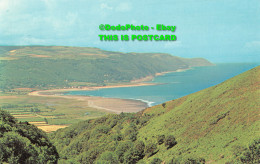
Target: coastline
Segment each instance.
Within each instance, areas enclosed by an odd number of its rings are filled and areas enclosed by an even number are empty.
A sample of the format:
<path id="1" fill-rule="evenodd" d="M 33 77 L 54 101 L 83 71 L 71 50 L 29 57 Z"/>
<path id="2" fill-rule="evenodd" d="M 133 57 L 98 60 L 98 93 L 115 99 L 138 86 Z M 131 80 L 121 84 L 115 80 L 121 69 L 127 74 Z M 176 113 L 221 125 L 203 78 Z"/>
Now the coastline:
<path id="1" fill-rule="evenodd" d="M 193 68 L 189 67 L 189 68 L 179 69 L 178 69 L 174 71 L 167 71 L 159 73 L 156 73 L 155 76 L 161 76 L 169 73 L 180 72 L 184 72 Z"/>
<path id="2" fill-rule="evenodd" d="M 54 93 L 54 94 L 58 92 L 58 93 L 72 91 L 78 91 L 91 90 L 95 90 L 109 88 L 117 88 L 130 87 L 147 86 L 156 85 L 160 85 L 157 83 L 135 83 L 131 84 L 121 84 L 117 85 L 101 86 L 88 87 L 76 88 L 70 88 L 58 89 L 42 90 L 34 91 L 29 93 L 28 95 L 35 96 L 43 96 L 47 95 L 42 93 Z"/>
<path id="3" fill-rule="evenodd" d="M 81 101 L 86 101 L 88 102 L 88 106 L 96 109 L 103 110 L 114 113 L 129 112 L 138 112 L 146 108 L 151 106 L 152 102 L 148 102 L 143 100 L 135 99 L 128 99 L 112 98 L 108 98 L 92 96 L 67 95 L 63 95 L 62 93 L 70 91 L 96 90 L 108 88 L 113 88 L 134 87 L 142 86 L 161 85 L 158 83 L 149 83 L 146 81 L 150 81 L 155 77 L 164 75 L 168 73 L 178 72 L 182 72 L 190 69 L 192 68 L 187 68 L 183 69 L 178 69 L 174 71 L 170 71 L 158 73 L 156 73 L 154 77 L 150 75 L 140 79 L 134 80 L 132 80 L 130 84 L 119 84 L 117 85 L 99 86 L 90 87 L 74 88 L 52 89 L 48 90 L 40 90 L 31 92 L 27 95 L 32 96 L 53 97 L 60 98 L 75 99 Z"/>
<path id="4" fill-rule="evenodd" d="M 122 112 L 132 113 L 133 112 L 138 112 L 150 106 L 149 105 L 148 103 L 140 100 L 128 99 L 112 98 L 108 98 L 92 96 L 88 96 L 68 95 L 64 95 L 61 93 L 71 91 L 91 90 L 94 90 L 106 88 L 111 88 L 132 87 L 144 86 L 155 85 L 159 85 L 156 83 L 139 83 L 137 84 L 118 85 L 104 86 L 90 87 L 78 88 L 62 89 L 44 90 L 34 91 L 29 93 L 28 95 L 31 96 L 51 97 L 58 98 L 74 99 L 76 100 L 83 101 L 87 102 L 88 106 L 89 107 L 113 113 L 117 113 L 118 114 Z"/>

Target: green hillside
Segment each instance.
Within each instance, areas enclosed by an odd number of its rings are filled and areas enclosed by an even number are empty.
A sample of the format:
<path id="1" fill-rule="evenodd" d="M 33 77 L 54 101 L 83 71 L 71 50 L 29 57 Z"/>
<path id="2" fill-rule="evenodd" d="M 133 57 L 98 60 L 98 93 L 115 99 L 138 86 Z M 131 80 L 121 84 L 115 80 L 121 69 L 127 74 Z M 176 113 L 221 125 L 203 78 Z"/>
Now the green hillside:
<path id="1" fill-rule="evenodd" d="M 112 83 L 125 83 L 148 76 L 153 76 L 157 73 L 168 71 L 174 71 L 178 69 L 188 68 L 192 66 L 208 66 L 213 64 L 202 58 L 188 59 L 173 56 L 168 54 L 152 53 L 125 53 L 106 51 L 96 48 L 74 47 L 48 46 L 0 46 L 0 89 L 5 90 L 16 88 L 21 88 L 25 87 L 42 89 L 47 88 L 52 88 L 75 87 L 97 85 L 108 85 Z"/>
<path id="2" fill-rule="evenodd" d="M 21 123 L 16 120 L 13 116 L 4 111 L 0 110 L 0 163 L 5 162 L 12 164 L 23 163 L 23 164 L 42 163 L 57 163 L 58 158 L 58 154 L 56 149 L 50 142 L 45 133 L 34 126 L 26 122 Z"/>
<path id="3" fill-rule="evenodd" d="M 161 104 L 147 109 L 141 112 L 134 114 L 121 113 L 120 115 L 109 115 L 96 119 L 86 121 L 75 124 L 65 129 L 61 129 L 50 135 L 51 139 L 56 146 L 61 158 L 61 163 L 120 163 L 159 163 L 163 162 L 168 163 L 260 163 L 259 150 L 260 144 L 259 129 L 259 115 L 260 99 L 259 94 L 260 78 L 260 66 L 253 69 L 228 80 L 220 84 L 184 97 Z"/>

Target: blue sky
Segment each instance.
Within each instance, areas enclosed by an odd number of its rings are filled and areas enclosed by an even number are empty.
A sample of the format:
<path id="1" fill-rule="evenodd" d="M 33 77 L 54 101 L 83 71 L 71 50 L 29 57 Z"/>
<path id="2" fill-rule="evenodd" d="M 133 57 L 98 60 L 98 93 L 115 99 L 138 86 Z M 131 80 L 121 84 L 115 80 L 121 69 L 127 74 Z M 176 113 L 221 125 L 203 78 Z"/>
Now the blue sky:
<path id="1" fill-rule="evenodd" d="M 144 0 L 83 0 L 0 0 L 0 45 L 54 45 L 73 46 L 96 47 L 106 50 L 128 52 L 163 52 L 182 57 L 202 57 L 214 62 L 260 62 L 260 0 L 252 0 L 248 1 L 242 0 L 168 0 L 163 1 L 157 0 L 150 1 Z M 143 35 L 148 33 L 157 34 L 175 34 L 177 37 L 177 41 L 171 42 L 157 42 L 153 41 L 145 42 L 132 41 L 126 42 L 103 42 L 99 40 L 98 34 L 125 34 L 129 35 L 134 34 L 139 34 Z M 127 24 L 155 26 L 158 24 L 173 25 L 177 27 L 175 33 L 154 31 L 145 32 L 103 32 L 98 29 L 99 24 L 123 25 Z"/>

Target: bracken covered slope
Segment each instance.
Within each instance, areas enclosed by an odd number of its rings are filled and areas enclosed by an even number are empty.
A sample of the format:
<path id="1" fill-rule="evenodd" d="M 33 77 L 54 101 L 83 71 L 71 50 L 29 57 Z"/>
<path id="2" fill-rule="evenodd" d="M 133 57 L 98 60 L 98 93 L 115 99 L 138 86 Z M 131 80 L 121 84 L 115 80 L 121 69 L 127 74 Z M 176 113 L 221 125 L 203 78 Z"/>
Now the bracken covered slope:
<path id="1" fill-rule="evenodd" d="M 68 128 L 62 129 L 50 135 L 51 140 L 53 141 L 60 153 L 62 163 L 149 163 L 212 163 L 258 163 L 260 159 L 259 154 L 259 106 L 260 66 L 255 68 L 230 79 L 220 84 L 172 101 L 167 102 L 147 109 L 136 114 L 130 114 L 110 115 L 102 117 L 98 119 L 90 120 L 75 124 Z"/>

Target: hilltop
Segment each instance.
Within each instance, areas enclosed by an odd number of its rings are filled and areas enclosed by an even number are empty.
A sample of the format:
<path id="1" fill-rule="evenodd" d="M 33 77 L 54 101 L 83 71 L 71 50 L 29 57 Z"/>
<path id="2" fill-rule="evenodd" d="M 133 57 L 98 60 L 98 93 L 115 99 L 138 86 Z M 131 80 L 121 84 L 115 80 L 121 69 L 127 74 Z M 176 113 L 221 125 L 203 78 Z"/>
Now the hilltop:
<path id="1" fill-rule="evenodd" d="M 162 163 L 160 162 L 172 163 L 259 163 L 259 106 L 260 66 L 255 68 L 230 79 L 220 84 L 189 95 L 184 97 L 155 106 L 135 114 L 125 113 L 118 115 L 109 115 L 96 119 L 84 121 L 73 125 L 67 128 L 58 130 L 50 135 L 51 140 L 54 142 L 61 157 L 60 161 L 64 163 L 100 163 Z"/>
<path id="2" fill-rule="evenodd" d="M 138 81 L 138 79 L 143 79 L 154 76 L 158 73 L 170 71 L 175 71 L 179 69 L 186 69 L 195 66 L 209 66 L 213 64 L 206 60 L 201 58 L 187 59 L 174 56 L 169 54 L 155 53 L 126 53 L 106 51 L 97 48 L 77 47 L 47 46 L 0 46 L 0 88 L 4 91 L 10 91 L 10 89 L 19 88 L 34 88 L 39 89 L 62 88 L 66 88 L 88 86 L 101 86 L 119 83 L 128 83 L 132 81 Z"/>

